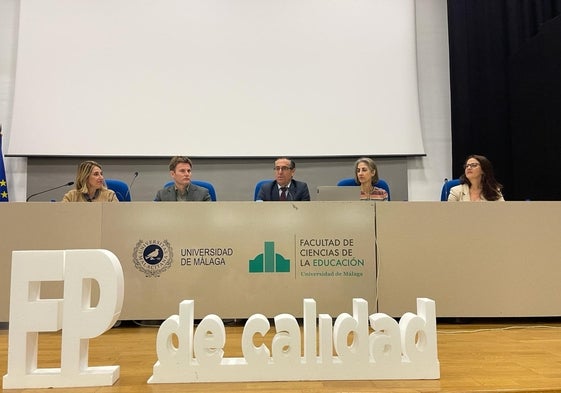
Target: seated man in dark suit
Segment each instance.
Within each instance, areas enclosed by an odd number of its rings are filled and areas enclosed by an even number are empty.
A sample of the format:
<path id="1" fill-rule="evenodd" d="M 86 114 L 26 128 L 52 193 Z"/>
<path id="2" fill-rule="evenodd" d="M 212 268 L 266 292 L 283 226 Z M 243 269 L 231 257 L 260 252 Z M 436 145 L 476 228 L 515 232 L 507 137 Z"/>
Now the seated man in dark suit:
<path id="1" fill-rule="evenodd" d="M 274 164 L 275 180 L 262 186 L 259 192 L 257 200 L 268 201 L 310 201 L 310 196 L 307 184 L 293 179 L 295 171 L 295 164 L 293 160 L 285 157 L 276 159 Z"/>
<path id="2" fill-rule="evenodd" d="M 210 195 L 207 189 L 191 183 L 192 162 L 188 157 L 182 156 L 176 156 L 171 159 L 169 166 L 170 174 L 174 181 L 173 185 L 164 188 L 158 191 L 154 201 L 211 201 Z"/>

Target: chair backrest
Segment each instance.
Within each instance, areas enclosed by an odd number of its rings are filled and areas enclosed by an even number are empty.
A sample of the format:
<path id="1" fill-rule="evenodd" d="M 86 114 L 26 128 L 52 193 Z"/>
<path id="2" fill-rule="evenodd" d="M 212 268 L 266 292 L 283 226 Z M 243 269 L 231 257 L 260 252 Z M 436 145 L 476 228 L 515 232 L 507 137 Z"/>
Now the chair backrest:
<path id="1" fill-rule="evenodd" d="M 360 184 L 356 182 L 354 178 L 344 178 L 338 181 L 337 186 L 360 186 Z"/>
<path id="2" fill-rule="evenodd" d="M 451 188 L 460 184 L 460 180 L 458 179 L 454 179 L 450 180 L 446 180 L 443 185 L 441 192 L 441 196 L 440 200 L 442 201 L 446 201 L 448 200 L 448 196 Z"/>
<path id="3" fill-rule="evenodd" d="M 207 189 L 208 190 L 212 201 L 216 201 L 217 200 L 216 193 L 214 187 L 210 182 L 199 180 L 191 180 L 191 184 L 192 183 L 196 185 Z M 174 184 L 174 181 L 168 181 L 164 186 L 164 188 L 166 188 Z"/>
<path id="4" fill-rule="evenodd" d="M 123 181 L 115 179 L 104 179 L 108 189 L 110 189 L 114 191 L 116 195 L 118 200 L 122 202 L 131 202 L 131 195 L 128 184 Z"/>
<path id="5" fill-rule="evenodd" d="M 351 177 L 352 178 L 344 178 L 338 181 L 337 186 L 360 186 L 360 184 L 355 181 L 355 179 Z M 383 189 L 387 192 L 388 196 L 388 201 L 391 201 L 389 184 L 384 180 L 383 179 L 379 179 L 375 186 Z"/>
<path id="6" fill-rule="evenodd" d="M 263 179 L 265 180 L 261 180 L 256 183 L 254 191 L 254 201 L 257 201 L 258 195 L 261 188 L 263 184 L 272 182 L 274 180 L 272 179 Z"/>

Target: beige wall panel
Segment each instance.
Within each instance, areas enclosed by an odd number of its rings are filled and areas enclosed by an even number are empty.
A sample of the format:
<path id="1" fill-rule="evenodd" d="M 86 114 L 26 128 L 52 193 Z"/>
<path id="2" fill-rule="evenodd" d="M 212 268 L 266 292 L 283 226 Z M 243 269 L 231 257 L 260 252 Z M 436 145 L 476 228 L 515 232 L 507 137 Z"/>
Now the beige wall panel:
<path id="1" fill-rule="evenodd" d="M 352 312 L 352 298 L 358 297 L 366 298 L 373 313 L 375 300 L 374 203 L 329 202 L 265 203 L 243 202 L 203 203 L 164 203 L 140 202 L 119 205 L 106 204 L 103 213 L 103 247 L 115 253 L 121 261 L 125 277 L 125 295 L 122 319 L 161 319 L 178 312 L 179 302 L 185 299 L 194 299 L 197 319 L 213 312 L 223 318 L 246 318 L 255 313 L 262 313 L 269 317 L 285 312 L 302 317 L 302 298 L 314 298 L 317 302 L 318 313 L 329 313 L 335 316 L 342 312 Z M 265 251 L 265 242 L 274 242 L 274 253 L 290 261 L 289 272 L 249 273 L 249 262 Z M 169 268 L 158 275 L 146 274 L 142 262 L 143 254 L 153 253 L 156 248 L 161 249 L 155 253 L 172 255 Z M 314 260 L 346 260 L 353 258 L 364 262 L 363 266 L 314 266 Z M 193 254 L 202 250 L 217 254 L 226 249 L 229 255 L 205 256 L 207 263 L 212 258 L 220 264 L 196 264 Z M 334 244 L 314 245 L 307 244 L 318 239 Z M 332 256 L 305 256 L 314 253 L 328 253 Z M 165 257 L 155 266 L 163 266 L 167 262 Z M 346 251 L 352 253 L 351 257 L 341 255 Z"/>
<path id="2" fill-rule="evenodd" d="M 102 205 L 97 203 L 89 204 L 55 203 L 45 202 L 33 202 L 28 203 L 0 203 L 0 218 L 3 231 L 0 236 L 0 322 L 5 322 L 9 320 L 9 303 L 12 251 L 19 250 L 49 250 L 99 248 L 101 244 L 101 216 Z M 48 298 L 60 292 L 61 285 L 45 282 L 42 286 L 42 297 Z"/>
<path id="3" fill-rule="evenodd" d="M 122 263 L 125 276 L 125 300 L 122 319 L 161 319 L 178 312 L 178 303 L 184 299 L 194 299 L 197 318 L 213 312 L 224 318 L 245 318 L 257 311 L 271 317 L 283 311 L 301 317 L 303 297 L 313 297 L 318 303 L 318 312 L 336 315 L 341 312 L 350 312 L 352 297 L 362 297 L 369 301 L 370 313 L 375 311 L 376 292 L 375 285 L 374 228 L 376 224 L 378 259 L 380 271 L 378 290 L 380 311 L 396 317 L 415 309 L 416 297 L 428 297 L 436 300 L 438 317 L 466 317 L 561 316 L 561 299 L 558 294 L 561 280 L 561 202 L 460 203 L 418 202 L 363 203 L 357 202 L 264 203 L 242 202 L 192 203 L 188 204 L 138 202 L 125 204 L 0 203 L 3 228 L 0 244 L 0 322 L 8 321 L 11 255 L 12 250 L 45 249 L 106 248 L 115 253 Z M 152 243 L 164 245 L 169 252 L 169 269 L 151 276 L 138 268 L 139 251 L 149 251 Z M 270 251 L 290 261 L 290 272 L 249 273 L 249 261 L 264 253 L 266 241 Z M 200 250 L 231 250 L 231 255 L 219 256 L 219 265 L 194 264 L 193 255 L 188 265 L 181 259 Z M 364 266 L 313 266 L 313 260 L 347 259 L 340 254 L 349 248 L 355 258 L 364 261 Z M 337 245 L 301 245 L 316 239 L 341 242 Z M 330 257 L 304 256 L 303 253 L 340 253 Z M 345 240 L 354 242 L 347 247 L 342 244 Z M 156 262 L 154 270 L 161 269 Z"/>
<path id="4" fill-rule="evenodd" d="M 379 273 L 379 310 L 395 317 L 413 309 L 416 297 L 428 297 L 436 301 L 438 317 L 500 317 L 523 316 L 561 316 L 561 298 L 560 294 L 561 272 L 561 204 L 557 202 L 454 203 L 430 202 L 392 202 L 376 206 Z"/>

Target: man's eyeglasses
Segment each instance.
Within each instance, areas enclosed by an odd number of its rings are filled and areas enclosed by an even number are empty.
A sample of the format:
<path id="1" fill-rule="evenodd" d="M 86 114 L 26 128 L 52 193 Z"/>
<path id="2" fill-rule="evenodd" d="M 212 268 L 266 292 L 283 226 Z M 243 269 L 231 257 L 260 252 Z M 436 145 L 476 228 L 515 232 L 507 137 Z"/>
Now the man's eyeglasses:
<path id="1" fill-rule="evenodd" d="M 481 164 L 477 163 L 466 163 L 468 164 L 464 164 L 464 169 L 470 168 L 474 169 L 472 168 L 476 168 Z"/>
<path id="2" fill-rule="evenodd" d="M 272 169 L 277 172 L 282 172 L 291 170 L 292 168 L 285 166 L 276 166 Z"/>

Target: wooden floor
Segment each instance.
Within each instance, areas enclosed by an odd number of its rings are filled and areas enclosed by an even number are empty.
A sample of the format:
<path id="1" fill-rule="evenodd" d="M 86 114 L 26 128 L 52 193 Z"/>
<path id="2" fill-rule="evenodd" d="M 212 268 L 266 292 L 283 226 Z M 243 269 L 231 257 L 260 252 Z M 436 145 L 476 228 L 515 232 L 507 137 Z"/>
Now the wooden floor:
<path id="1" fill-rule="evenodd" d="M 438 348 L 441 373 L 441 380 L 387 381 L 333 381 L 180 384 L 146 384 L 147 379 L 152 375 L 152 367 L 156 360 L 155 341 L 158 328 L 134 326 L 128 323 L 110 330 L 100 337 L 90 341 L 90 366 L 103 365 L 121 365 L 120 379 L 112 387 L 104 387 L 49 390 L 55 393 L 78 392 L 90 393 L 139 392 L 162 393 L 197 392 L 274 392 L 278 393 L 291 392 L 309 393 L 322 392 L 332 393 L 371 392 L 512 392 L 561 391 L 561 323 L 526 323 L 516 322 L 516 324 L 438 324 Z M 39 367 L 60 367 L 60 334 L 45 333 L 40 335 Z M 241 357 L 240 340 L 243 326 L 228 326 L 225 357 Z M 8 330 L 0 330 L 0 374 L 5 375 L 7 368 L 7 352 Z M 19 390 L 2 390 L 6 392 L 46 392 L 46 389 L 23 389 Z"/>

